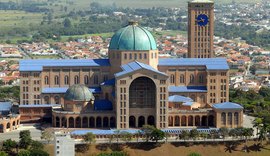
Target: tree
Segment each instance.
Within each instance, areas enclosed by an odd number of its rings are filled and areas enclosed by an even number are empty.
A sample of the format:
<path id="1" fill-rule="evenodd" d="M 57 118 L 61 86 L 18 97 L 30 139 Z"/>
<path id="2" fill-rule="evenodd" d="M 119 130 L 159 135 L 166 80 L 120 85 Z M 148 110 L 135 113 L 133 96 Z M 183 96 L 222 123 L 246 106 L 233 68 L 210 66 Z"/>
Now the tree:
<path id="1" fill-rule="evenodd" d="M 21 148 L 27 149 L 31 143 L 31 139 L 32 141 L 31 137 L 30 132 L 29 130 L 22 130 L 24 131 L 20 131 L 19 136 L 20 139 L 19 144 Z"/>
<path id="2" fill-rule="evenodd" d="M 195 152 L 191 152 L 193 153 L 188 154 L 188 156 L 201 156 L 201 154 Z"/>
<path id="3" fill-rule="evenodd" d="M 63 24 L 65 28 L 69 28 L 73 26 L 72 25 L 71 22 L 69 18 L 65 18 L 63 22 Z"/>
<path id="4" fill-rule="evenodd" d="M 31 156 L 48 156 L 50 155 L 46 152 L 42 150 L 38 149 L 33 149 L 35 150 L 31 150 L 30 155 Z"/>
<path id="5" fill-rule="evenodd" d="M 21 150 L 18 154 L 18 156 L 30 156 L 31 152 L 27 150 Z"/>
<path id="6" fill-rule="evenodd" d="M 259 90 L 259 94 L 263 96 L 264 97 L 269 97 L 270 95 L 270 88 L 266 87 L 261 87 Z"/>
<path id="7" fill-rule="evenodd" d="M 2 146 L 3 146 L 4 151 L 8 153 L 11 153 L 12 151 L 12 149 L 16 148 L 17 144 L 17 142 L 13 140 L 9 139 L 5 141 L 4 141 Z"/>
<path id="8" fill-rule="evenodd" d="M 143 135 L 145 136 L 146 142 L 149 142 L 150 138 L 151 140 L 151 135 L 152 133 L 155 129 L 155 127 L 150 125 L 143 125 L 143 127 L 141 129 Z"/>
<path id="9" fill-rule="evenodd" d="M 221 127 L 219 130 L 220 135 L 224 138 L 222 139 L 225 140 L 225 136 L 226 138 L 229 134 L 229 132 L 228 128 L 224 127 Z"/>
<path id="10" fill-rule="evenodd" d="M 257 132 L 256 134 L 258 137 L 259 133 L 259 129 L 261 131 L 263 127 L 263 123 L 262 118 L 257 118 L 259 117 L 255 118 L 252 122 L 254 129 L 255 127 Z M 260 140 L 260 137 L 257 138 Z"/>
<path id="11" fill-rule="evenodd" d="M 189 140 L 189 131 L 183 130 L 182 130 L 179 135 L 179 139 L 183 139 L 185 142 L 188 138 Z"/>
<path id="12" fill-rule="evenodd" d="M 248 149 L 247 146 L 247 141 L 248 137 L 252 136 L 253 134 L 253 129 L 251 128 L 242 128 L 242 134 L 245 138 L 245 143 L 244 150 L 246 153 Z"/>
<path id="13" fill-rule="evenodd" d="M 46 140 L 48 143 L 53 139 L 53 134 L 52 130 L 48 129 L 44 129 L 46 130 L 42 131 L 41 138 L 42 139 Z"/>
<path id="14" fill-rule="evenodd" d="M 128 132 L 123 131 L 123 133 L 122 131 L 120 135 L 123 136 L 121 138 L 123 141 L 127 143 L 132 140 L 132 134 Z"/>
<path id="15" fill-rule="evenodd" d="M 151 140 L 156 142 L 156 144 L 159 140 L 163 140 L 165 136 L 165 132 L 162 131 L 162 130 L 155 128 L 151 133 Z"/>
<path id="16" fill-rule="evenodd" d="M 204 132 L 203 132 L 201 134 L 200 132 L 200 136 L 205 140 L 208 136 L 208 133 Z"/>
<path id="17" fill-rule="evenodd" d="M 199 133 L 197 129 L 192 129 L 190 132 L 190 137 L 194 139 L 192 140 L 196 140 L 196 139 L 199 135 Z"/>
<path id="18" fill-rule="evenodd" d="M 238 135 L 237 134 L 237 130 L 235 129 L 231 129 L 229 132 L 229 137 L 230 135 L 233 139 L 237 137 Z"/>
<path id="19" fill-rule="evenodd" d="M 87 133 L 83 136 L 84 141 L 91 144 L 93 142 L 95 142 L 95 137 L 96 137 L 93 133 L 89 132 Z"/>
<path id="20" fill-rule="evenodd" d="M 34 149 L 38 149 L 42 150 L 44 147 L 44 146 L 41 142 L 33 140 L 31 142 L 31 149 L 33 150 Z"/>
<path id="21" fill-rule="evenodd" d="M 6 152 L 2 151 L 0 151 L 0 156 L 8 156 L 8 154 Z"/>

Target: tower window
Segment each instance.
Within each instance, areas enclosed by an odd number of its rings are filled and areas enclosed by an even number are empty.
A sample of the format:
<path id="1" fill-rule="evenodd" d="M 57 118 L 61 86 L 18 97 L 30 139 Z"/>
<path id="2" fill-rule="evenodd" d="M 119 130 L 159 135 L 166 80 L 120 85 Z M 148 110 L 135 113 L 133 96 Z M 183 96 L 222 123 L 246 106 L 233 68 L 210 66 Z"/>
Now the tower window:
<path id="1" fill-rule="evenodd" d="M 129 59 L 132 59 L 132 54 L 130 52 L 129 57 Z"/>

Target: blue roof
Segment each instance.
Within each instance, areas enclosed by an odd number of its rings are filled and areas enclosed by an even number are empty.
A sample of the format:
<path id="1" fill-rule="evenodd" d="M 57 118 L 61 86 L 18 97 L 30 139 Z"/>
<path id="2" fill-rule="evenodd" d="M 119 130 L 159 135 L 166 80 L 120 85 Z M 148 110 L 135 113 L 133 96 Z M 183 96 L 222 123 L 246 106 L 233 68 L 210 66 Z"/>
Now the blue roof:
<path id="1" fill-rule="evenodd" d="M 60 60 L 54 59 L 37 59 L 33 60 L 20 60 L 19 64 L 20 64 L 19 70 L 22 71 L 42 71 L 43 67 L 71 67 L 75 66 L 79 67 L 98 66 L 96 67 L 103 66 L 110 66 L 110 63 L 108 59 L 64 59 Z"/>
<path id="2" fill-rule="evenodd" d="M 94 110 L 112 110 L 113 109 L 112 102 L 108 100 L 104 99 L 100 100 L 95 100 L 94 105 Z"/>
<path id="3" fill-rule="evenodd" d="M 143 69 L 149 70 L 160 74 L 168 76 L 166 74 L 157 70 L 151 66 L 137 61 L 133 62 L 131 62 L 127 64 L 121 66 L 121 67 L 123 70 L 124 71 L 115 74 L 115 77 L 118 77 L 126 74 L 131 73 L 138 70 Z"/>
<path id="4" fill-rule="evenodd" d="M 114 86 L 115 84 L 115 79 L 114 78 L 101 83 L 101 85 L 103 85 Z"/>
<path id="5" fill-rule="evenodd" d="M 11 102 L 0 102 L 0 112 L 3 111 L 10 111 L 10 110 L 12 106 Z"/>
<path id="6" fill-rule="evenodd" d="M 169 87 L 168 91 L 171 92 L 186 92 L 184 93 L 189 92 L 207 92 L 207 87 L 205 86 L 169 86 Z"/>
<path id="7" fill-rule="evenodd" d="M 19 105 L 19 108 L 32 108 L 35 107 L 33 108 L 47 107 L 61 107 L 61 105 L 59 104 L 29 104 L 25 105 Z"/>
<path id="8" fill-rule="evenodd" d="M 191 98 L 178 95 L 172 95 L 174 96 L 169 96 L 169 102 L 189 102 L 193 101 Z"/>
<path id="9" fill-rule="evenodd" d="M 68 87 L 45 87 L 42 89 L 42 93 L 44 94 L 48 94 L 55 93 L 59 94 L 63 93 L 62 94 L 66 93 L 66 92 L 68 89 Z M 90 87 L 89 90 L 93 93 L 99 93 L 101 92 L 101 88 L 99 87 Z"/>
<path id="10" fill-rule="evenodd" d="M 167 58 L 163 59 L 159 59 L 159 63 L 158 66 L 206 66 L 206 69 L 209 70 L 229 70 L 229 67 L 225 58 Z"/>
<path id="11" fill-rule="evenodd" d="M 229 102 L 222 102 L 224 103 L 213 104 L 213 108 L 218 109 L 243 109 L 243 108 L 240 104 Z"/>

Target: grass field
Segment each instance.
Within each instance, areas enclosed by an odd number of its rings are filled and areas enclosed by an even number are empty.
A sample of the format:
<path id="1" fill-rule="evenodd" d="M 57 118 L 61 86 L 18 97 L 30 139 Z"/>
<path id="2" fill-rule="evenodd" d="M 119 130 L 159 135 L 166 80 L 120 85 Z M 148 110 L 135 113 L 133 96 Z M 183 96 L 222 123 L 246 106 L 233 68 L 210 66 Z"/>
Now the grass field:
<path id="1" fill-rule="evenodd" d="M 171 143 L 163 144 L 159 147 L 156 147 L 152 145 L 146 144 L 135 144 L 123 147 L 123 150 L 127 152 L 130 156 L 187 156 L 189 153 L 194 152 L 200 153 L 203 156 L 217 156 L 215 155 L 222 156 L 269 156 L 270 154 L 270 145 L 265 145 L 263 149 L 260 150 L 262 151 L 256 152 L 253 147 L 254 146 L 252 146 L 254 142 L 249 142 L 248 144 L 250 151 L 246 153 L 242 151 L 243 145 L 239 145 L 236 149 L 231 151 L 231 153 L 228 151 L 225 145 L 195 145 L 187 147 L 176 143 Z M 89 150 L 85 153 L 76 153 L 76 156 L 92 156 L 102 152 L 109 152 L 113 151 L 106 145 L 98 144 L 100 145 L 90 145 Z M 50 153 L 51 156 L 53 156 L 53 145 L 45 145 L 45 150 Z"/>
<path id="2" fill-rule="evenodd" d="M 42 14 L 36 13 L 30 13 L 22 11 L 8 11 L 0 10 L 0 27 L 1 29 L 5 28 L 16 27 L 23 27 L 28 26 L 32 24 L 39 24 L 42 20 Z"/>

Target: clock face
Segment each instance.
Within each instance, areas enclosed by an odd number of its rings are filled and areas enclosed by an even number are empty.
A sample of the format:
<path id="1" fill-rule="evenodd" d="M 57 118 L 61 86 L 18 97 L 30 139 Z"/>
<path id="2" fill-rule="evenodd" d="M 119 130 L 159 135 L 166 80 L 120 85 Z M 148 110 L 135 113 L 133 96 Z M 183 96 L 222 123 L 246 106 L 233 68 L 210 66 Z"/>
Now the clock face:
<path id="1" fill-rule="evenodd" d="M 200 14 L 199 16 L 198 14 L 196 21 L 199 26 L 206 26 L 207 25 L 209 21 L 208 16 L 204 14 Z"/>

